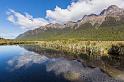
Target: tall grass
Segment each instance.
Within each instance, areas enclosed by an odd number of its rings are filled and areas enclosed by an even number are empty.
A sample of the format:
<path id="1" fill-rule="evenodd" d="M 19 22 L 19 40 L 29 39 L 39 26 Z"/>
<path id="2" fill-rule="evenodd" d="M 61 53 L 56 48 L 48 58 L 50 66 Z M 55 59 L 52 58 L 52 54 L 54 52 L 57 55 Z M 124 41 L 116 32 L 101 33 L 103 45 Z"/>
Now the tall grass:
<path id="1" fill-rule="evenodd" d="M 56 49 L 56 50 L 60 50 L 62 51 L 71 53 L 77 55 L 83 54 L 90 55 L 100 55 L 100 56 L 104 55 L 108 55 L 108 51 L 111 47 L 113 44 L 124 43 L 124 41 L 85 41 L 71 40 L 59 40 L 55 41 L 39 41 L 38 44 L 39 45 L 42 47 Z"/>

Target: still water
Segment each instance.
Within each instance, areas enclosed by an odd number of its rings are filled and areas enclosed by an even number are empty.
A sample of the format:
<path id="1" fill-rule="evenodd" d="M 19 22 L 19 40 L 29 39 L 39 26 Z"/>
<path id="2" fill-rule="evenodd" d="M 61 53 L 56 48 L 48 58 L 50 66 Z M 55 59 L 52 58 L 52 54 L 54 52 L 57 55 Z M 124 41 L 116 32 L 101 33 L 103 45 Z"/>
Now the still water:
<path id="1" fill-rule="evenodd" d="M 76 60 L 72 60 L 65 57 L 63 56 L 66 55 L 61 52 L 58 52 L 54 51 L 41 49 L 38 47 L 24 46 L 20 46 L 14 45 L 12 46 L 0 46 L 0 82 L 124 82 L 122 79 L 117 79 L 112 77 L 106 73 L 98 67 L 90 67 L 85 63 L 80 62 Z"/>

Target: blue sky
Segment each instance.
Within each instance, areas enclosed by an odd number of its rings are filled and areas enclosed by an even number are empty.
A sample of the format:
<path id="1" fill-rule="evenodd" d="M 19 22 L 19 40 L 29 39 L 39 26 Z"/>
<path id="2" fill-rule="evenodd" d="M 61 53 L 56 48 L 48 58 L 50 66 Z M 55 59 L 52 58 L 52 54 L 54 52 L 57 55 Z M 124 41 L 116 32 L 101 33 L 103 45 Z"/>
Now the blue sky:
<path id="1" fill-rule="evenodd" d="M 46 10 L 50 9 L 51 10 L 55 8 L 56 6 L 57 5 L 61 7 L 62 8 L 66 8 L 67 6 L 68 5 L 69 5 L 71 0 L 0 0 L 0 36 L 7 38 L 13 38 L 19 34 L 24 32 L 25 30 L 26 29 L 19 28 L 18 25 L 14 25 L 10 22 L 7 20 L 7 16 L 6 12 L 10 9 L 11 9 L 18 12 L 23 14 L 24 12 L 28 12 L 30 14 L 34 17 L 42 17 L 44 18 L 46 14 Z"/>
<path id="2" fill-rule="evenodd" d="M 98 14 L 104 9 L 111 5 L 116 5 L 122 8 L 124 8 L 124 1 L 122 0 L 0 0 L 0 36 L 6 38 L 14 38 L 20 34 L 28 30 L 34 29 L 39 27 L 41 26 L 45 26 L 46 24 L 53 23 L 59 23 L 61 24 L 66 23 L 69 21 L 76 21 L 82 19 L 83 16 L 86 15 L 94 13 L 94 14 Z"/>

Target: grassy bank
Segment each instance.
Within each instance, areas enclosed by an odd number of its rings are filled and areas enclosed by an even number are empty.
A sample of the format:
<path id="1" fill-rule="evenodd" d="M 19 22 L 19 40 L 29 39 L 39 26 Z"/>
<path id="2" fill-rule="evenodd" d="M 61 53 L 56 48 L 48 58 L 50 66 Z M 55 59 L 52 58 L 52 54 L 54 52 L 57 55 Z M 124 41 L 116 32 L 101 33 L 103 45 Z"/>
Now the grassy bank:
<path id="1" fill-rule="evenodd" d="M 71 40 L 58 40 L 56 41 L 39 41 L 36 43 L 42 47 L 54 49 L 59 50 L 66 52 L 73 53 L 71 54 L 78 55 L 82 54 L 93 55 L 101 55 L 105 56 L 103 55 L 108 55 L 108 50 L 113 46 L 111 45 L 124 44 L 124 41 L 85 41 Z"/>
<path id="2" fill-rule="evenodd" d="M 124 41 L 89 41 L 73 40 L 63 40 L 47 41 L 30 41 L 14 40 L 0 40 L 0 45 L 13 45 L 24 44 L 28 44 L 39 45 L 40 47 L 49 48 L 47 49 L 52 49 L 65 52 L 70 53 L 74 55 L 78 55 L 76 56 L 84 54 L 87 55 L 97 55 L 104 56 L 108 55 L 108 53 L 109 49 L 113 46 L 111 45 L 124 44 Z"/>
<path id="3" fill-rule="evenodd" d="M 21 41 L 17 40 L 19 41 L 15 40 L 0 40 L 0 45 L 11 45 L 24 44 L 35 44 L 37 42 L 33 41 Z"/>

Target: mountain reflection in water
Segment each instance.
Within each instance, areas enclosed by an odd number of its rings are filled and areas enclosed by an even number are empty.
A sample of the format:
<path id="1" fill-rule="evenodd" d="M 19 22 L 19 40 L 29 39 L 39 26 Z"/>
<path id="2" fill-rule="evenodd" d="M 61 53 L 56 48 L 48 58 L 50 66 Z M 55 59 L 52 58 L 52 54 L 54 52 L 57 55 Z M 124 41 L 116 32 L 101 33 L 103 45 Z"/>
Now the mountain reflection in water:
<path id="1" fill-rule="evenodd" d="M 76 58 L 71 56 L 71 55 L 68 54 L 70 53 L 66 53 L 62 51 L 55 50 L 49 49 L 45 49 L 38 45 L 24 45 L 22 46 L 21 44 L 22 47 L 30 51 L 36 52 L 37 53 L 42 55 L 46 54 L 44 55 L 50 58 L 58 58 L 62 57 L 73 60 L 74 59 L 78 60 L 79 61 L 85 65 L 86 62 L 88 66 L 94 67 L 98 67 L 105 71 L 107 73 L 111 76 L 115 78 L 124 80 L 124 69 L 123 65 L 124 67 L 123 63 L 124 65 L 123 57 L 118 59 L 117 57 L 115 58 L 111 57 L 113 56 L 105 57 L 101 57 L 94 55 L 96 56 L 89 55 L 91 56 L 85 55 L 80 55 L 77 57 Z"/>
<path id="2" fill-rule="evenodd" d="M 32 51 L 31 50 L 27 51 L 29 48 L 27 46 L 24 49 L 19 47 L 20 46 L 12 46 L 8 47 L 15 50 L 10 51 L 4 55 L 11 54 L 16 54 L 8 58 L 0 56 L 0 59 L 4 59 L 3 60 L 2 62 L 7 65 L 4 65 L 0 64 L 0 67 L 2 67 L 2 69 L 0 69 L 0 82 L 72 82 L 70 81 L 77 82 L 124 82 L 122 81 L 116 80 L 109 76 L 105 73 L 99 68 L 91 68 L 86 65 L 87 64 L 81 64 L 83 63 L 76 61 L 78 60 L 69 60 L 65 58 L 60 57 L 58 58 L 50 58 L 46 57 L 49 53 L 44 51 L 44 53 L 39 54 Z M 0 52 L 0 54 L 4 54 L 6 52 Z M 14 52 L 12 51 L 16 51 L 16 53 Z M 24 50 L 27 48 L 27 50 Z M 46 55 L 45 53 L 46 53 L 48 54 Z M 6 59 L 7 61 L 7 62 L 5 61 Z M 1 51 L 1 46 L 0 49 Z M 12 53 L 9 53 L 10 52 Z"/>
<path id="3" fill-rule="evenodd" d="M 42 56 L 32 52 L 28 52 L 28 55 L 26 54 L 20 56 L 8 61 L 9 66 L 14 69 L 13 70 L 12 72 L 19 71 L 17 70 L 22 70 L 23 68 L 23 71 L 28 72 L 30 74 L 29 70 L 34 66 L 38 65 L 38 68 L 40 65 L 41 69 L 45 68 L 41 73 L 44 71 L 47 73 L 45 74 L 50 74 L 54 75 L 59 78 L 61 78 L 72 81 L 74 80 L 75 81 L 82 82 L 80 81 L 87 82 L 109 82 L 107 81 L 112 82 L 120 82 L 122 81 L 118 81 L 113 79 L 103 72 L 98 68 L 93 68 L 95 69 L 89 68 L 89 67 L 85 65 L 83 66 L 82 64 L 75 60 L 70 61 L 63 58 L 54 59 L 50 59 L 44 56 Z M 39 70 L 39 74 L 41 70 L 37 69 L 34 70 Z M 33 73 L 32 74 L 32 75 L 36 73 L 35 72 Z M 42 77 L 40 78 L 42 78 L 46 77 L 44 76 Z M 34 78 L 33 76 L 32 78 Z"/>

